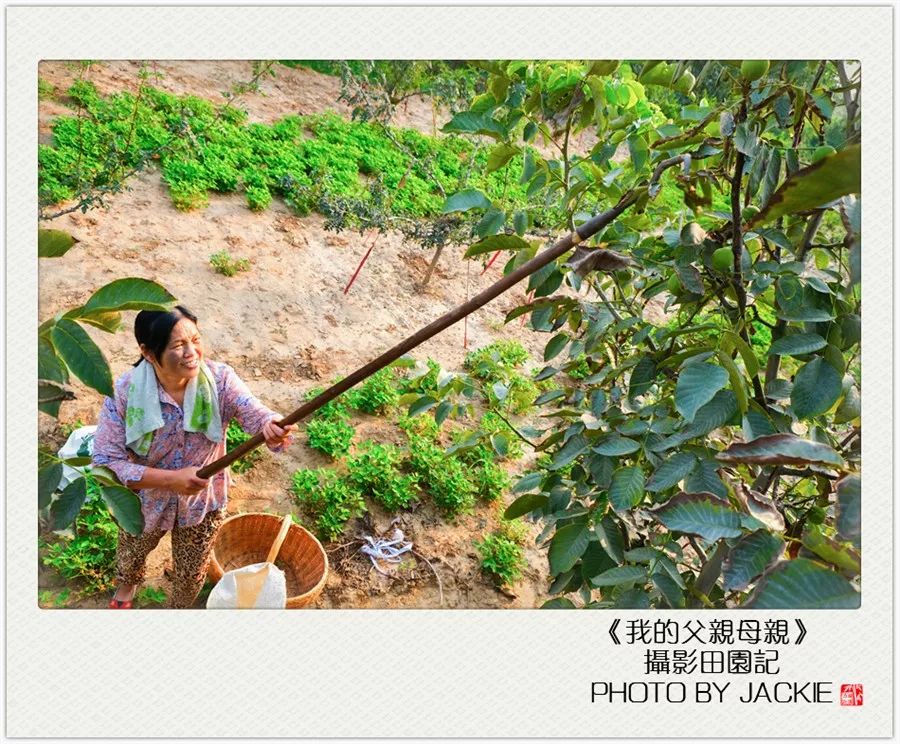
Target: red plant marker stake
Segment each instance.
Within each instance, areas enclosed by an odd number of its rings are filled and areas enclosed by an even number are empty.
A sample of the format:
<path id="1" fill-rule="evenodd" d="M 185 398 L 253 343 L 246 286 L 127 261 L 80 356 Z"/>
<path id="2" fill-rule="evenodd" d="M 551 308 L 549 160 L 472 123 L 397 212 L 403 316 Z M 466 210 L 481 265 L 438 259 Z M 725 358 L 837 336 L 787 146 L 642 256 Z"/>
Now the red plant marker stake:
<path id="1" fill-rule="evenodd" d="M 485 266 L 481 273 L 482 276 L 493 264 L 499 256 L 502 250 L 498 250 L 492 257 L 488 263 Z"/>
<path id="2" fill-rule="evenodd" d="M 344 289 L 343 294 L 347 294 L 352 286 L 371 253 L 378 239 L 378 234 L 377 232 L 367 251 L 363 257 L 348 283 Z"/>

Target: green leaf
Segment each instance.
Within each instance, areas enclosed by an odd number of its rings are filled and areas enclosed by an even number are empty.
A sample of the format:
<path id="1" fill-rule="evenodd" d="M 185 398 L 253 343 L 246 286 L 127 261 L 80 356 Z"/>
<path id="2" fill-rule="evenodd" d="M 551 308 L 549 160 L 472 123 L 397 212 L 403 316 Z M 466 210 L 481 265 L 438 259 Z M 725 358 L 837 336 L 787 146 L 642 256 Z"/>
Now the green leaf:
<path id="1" fill-rule="evenodd" d="M 448 401 L 442 401 L 435 410 L 435 422 L 439 427 L 444 422 L 452 410 L 454 405 Z"/>
<path id="2" fill-rule="evenodd" d="M 469 258 L 486 253 L 491 253 L 501 250 L 512 250 L 517 251 L 531 247 L 528 242 L 516 235 L 499 234 L 487 237 L 471 245 L 464 255 L 465 258 Z"/>
<path id="3" fill-rule="evenodd" d="M 79 312 L 79 317 L 92 316 L 101 316 L 106 313 L 125 310 L 169 310 L 176 304 L 176 298 L 160 285 L 152 281 L 140 278 L 129 277 L 113 281 L 97 290 L 88 300 Z"/>
<path id="4" fill-rule="evenodd" d="M 802 538 L 802 543 L 805 548 L 851 576 L 859 575 L 861 566 L 859 552 L 850 545 L 838 541 L 822 533 L 820 526 L 808 524 Z"/>
<path id="5" fill-rule="evenodd" d="M 640 449 L 640 445 L 637 441 L 615 434 L 611 434 L 605 436 L 597 445 L 593 447 L 593 451 L 603 455 L 618 456 L 630 454 Z"/>
<path id="6" fill-rule="evenodd" d="M 699 409 L 692 423 L 677 433 L 651 447 L 652 451 L 663 451 L 680 445 L 689 440 L 706 434 L 730 421 L 737 411 L 737 405 L 734 393 L 728 389 L 717 392 L 711 401 Z"/>
<path id="7" fill-rule="evenodd" d="M 38 341 L 38 379 L 65 384 L 68 380 L 68 375 L 64 366 L 58 357 L 49 341 L 39 336 Z"/>
<path id="8" fill-rule="evenodd" d="M 783 556 L 785 543 L 781 538 L 764 530 L 758 530 L 743 537 L 731 549 L 723 564 L 724 587 L 725 591 L 741 591 Z"/>
<path id="9" fill-rule="evenodd" d="M 88 314 L 83 314 L 83 308 L 77 308 L 69 312 L 63 317 L 77 319 L 84 323 L 94 326 L 109 333 L 115 333 L 122 327 L 122 317 L 120 312 L 116 311 L 104 311 Z"/>
<path id="10" fill-rule="evenodd" d="M 740 152 L 751 158 L 754 156 L 758 147 L 758 138 L 756 133 L 749 122 L 742 122 L 736 126 L 734 134 L 734 140 L 735 148 Z"/>
<path id="11" fill-rule="evenodd" d="M 407 415 L 411 417 L 428 410 L 439 404 L 437 400 L 431 396 L 425 395 L 420 397 L 410 405 Z"/>
<path id="12" fill-rule="evenodd" d="M 544 351 L 544 361 L 548 362 L 559 354 L 570 340 L 569 336 L 565 333 L 559 333 L 551 339 L 547 344 Z"/>
<path id="13" fill-rule="evenodd" d="M 802 367 L 795 377 L 791 395 L 791 402 L 794 414 L 800 419 L 810 418 L 826 412 L 836 403 L 842 392 L 842 383 L 841 374 L 823 358 L 817 357 Z"/>
<path id="14" fill-rule="evenodd" d="M 607 514 L 594 527 L 595 532 L 601 545 L 610 558 L 620 564 L 624 562 L 624 538 L 617 522 L 611 515 Z"/>
<path id="15" fill-rule="evenodd" d="M 582 558 L 582 577 L 583 581 L 588 582 L 595 576 L 615 566 L 615 562 L 607 553 L 598 541 L 591 541 Z"/>
<path id="16" fill-rule="evenodd" d="M 551 542 L 548 555 L 551 573 L 557 575 L 571 569 L 584 553 L 589 543 L 589 532 L 585 524 L 581 523 L 567 525 L 558 529 Z"/>
<path id="17" fill-rule="evenodd" d="M 506 165 L 513 157 L 519 153 L 519 148 L 505 143 L 501 143 L 494 148 L 489 154 L 487 160 L 486 173 L 490 173 L 499 169 Z"/>
<path id="18" fill-rule="evenodd" d="M 861 187 L 861 145 L 855 144 L 847 147 L 835 154 L 793 173 L 772 196 L 762 209 L 750 222 L 747 226 L 771 223 L 783 216 L 810 210 L 833 201 L 848 194 L 859 194 Z"/>
<path id="19" fill-rule="evenodd" d="M 804 440 L 792 434 L 775 434 L 757 438 L 750 442 L 736 442 L 715 456 L 718 460 L 731 463 L 788 465 L 802 465 L 817 464 L 834 466 L 840 468 L 844 466 L 844 460 L 830 447 L 818 442 Z"/>
<path id="20" fill-rule="evenodd" d="M 54 530 L 63 530 L 71 524 L 82 507 L 87 495 L 85 478 L 81 477 L 70 483 L 50 506 L 50 513 Z"/>
<path id="21" fill-rule="evenodd" d="M 497 139 L 506 136 L 506 130 L 502 123 L 493 119 L 489 114 L 482 114 L 470 111 L 457 113 L 441 130 L 446 133 L 466 133 L 487 135 Z"/>
<path id="22" fill-rule="evenodd" d="M 575 609 L 575 606 L 573 602 L 567 598 L 563 597 L 557 597 L 544 602 L 539 609 Z"/>
<path id="23" fill-rule="evenodd" d="M 861 531 L 861 480 L 859 475 L 851 473 L 836 483 L 837 498 L 836 517 L 835 524 L 839 537 L 844 540 L 852 542 L 858 549 L 860 545 Z"/>
<path id="24" fill-rule="evenodd" d="M 504 519 L 510 520 L 519 517 L 546 506 L 549 500 L 545 494 L 539 493 L 534 494 L 526 494 L 520 497 L 510 504 L 504 512 Z"/>
<path id="25" fill-rule="evenodd" d="M 752 377 L 756 376 L 759 371 L 759 362 L 753 350 L 741 336 L 731 331 L 725 331 L 723 335 L 738 352 L 743 360 L 746 371 Z"/>
<path id="26" fill-rule="evenodd" d="M 516 234 L 520 236 L 524 235 L 528 226 L 528 214 L 523 210 L 515 210 L 513 217 L 513 224 Z"/>
<path id="27" fill-rule="evenodd" d="M 614 603 L 614 609 L 649 609 L 650 605 L 650 598 L 646 591 L 641 588 L 635 587 L 624 592 L 617 597 Z"/>
<path id="28" fill-rule="evenodd" d="M 811 560 L 801 558 L 779 563 L 762 577 L 745 607 L 755 609 L 857 609 L 860 605 L 860 596 L 849 581 Z"/>
<path id="29" fill-rule="evenodd" d="M 738 410 L 743 414 L 747 412 L 749 406 L 749 402 L 746 387 L 744 383 L 744 377 L 735 363 L 728 354 L 721 350 L 717 350 L 717 357 L 721 365 L 727 372 L 731 388 L 734 393 L 737 402 Z"/>
<path id="30" fill-rule="evenodd" d="M 653 584 L 673 610 L 684 606 L 684 595 L 683 591 L 679 586 L 668 574 L 664 573 L 654 572 L 651 578 Z"/>
<path id="31" fill-rule="evenodd" d="M 491 207 L 491 202 L 480 190 L 474 189 L 467 189 L 456 193 L 447 198 L 442 210 L 444 214 L 455 212 L 464 212 L 475 208 L 486 209 Z"/>
<path id="32" fill-rule="evenodd" d="M 712 400 L 717 391 L 724 387 L 728 381 L 728 373 L 721 367 L 703 362 L 690 364 L 683 368 L 676 383 L 675 398 L 676 408 L 688 422 L 693 421 L 696 413 L 702 406 Z"/>
<path id="33" fill-rule="evenodd" d="M 718 464 L 714 460 L 702 459 L 698 463 L 694 470 L 687 477 L 684 484 L 684 491 L 688 493 L 697 493 L 706 492 L 711 493 L 723 499 L 728 499 L 728 492 L 717 472 Z"/>
<path id="34" fill-rule="evenodd" d="M 481 239 L 498 233 L 502 229 L 506 219 L 506 214 L 503 210 L 491 207 L 485 213 L 475 228 L 475 232 Z"/>
<path id="35" fill-rule="evenodd" d="M 50 462 L 47 466 L 40 468 L 38 474 L 38 503 L 40 510 L 49 505 L 53 494 L 59 486 L 62 475 L 63 465 L 59 462 Z"/>
<path id="36" fill-rule="evenodd" d="M 137 494 L 127 488 L 119 486 L 109 486 L 103 485 L 101 489 L 101 494 L 117 523 L 127 532 L 133 535 L 140 535 L 144 528 L 144 520 L 141 509 L 141 501 Z"/>
<path id="37" fill-rule="evenodd" d="M 826 340 L 817 334 L 798 333 L 782 337 L 773 342 L 768 352 L 769 355 L 790 356 L 798 356 L 811 353 L 820 350 L 826 346 Z"/>
<path id="38" fill-rule="evenodd" d="M 637 582 L 645 582 L 647 578 L 647 571 L 646 567 L 634 566 L 619 566 L 610 569 L 592 578 L 591 583 L 595 586 L 599 587 L 610 586 L 615 586 Z"/>
<path id="39" fill-rule="evenodd" d="M 633 401 L 637 398 L 646 393 L 652 384 L 655 378 L 657 370 L 656 365 L 652 357 L 643 355 L 633 369 L 630 377 L 628 394 L 629 400 Z"/>
<path id="40" fill-rule="evenodd" d="M 588 449 L 588 445 L 585 439 L 582 435 L 578 434 L 571 437 L 561 449 L 556 452 L 548 470 L 558 470 L 564 467 L 573 461 L 580 455 Z"/>
<path id="41" fill-rule="evenodd" d="M 616 511 L 623 512 L 637 506 L 643 498 L 645 473 L 639 466 L 631 466 L 618 469 L 614 472 L 608 494 L 609 502 Z"/>
<path id="42" fill-rule="evenodd" d="M 732 509 L 728 503 L 708 493 L 691 494 L 681 493 L 650 512 L 656 519 L 671 530 L 697 535 L 712 543 L 722 537 L 735 537 L 741 534 L 740 525 L 740 514 Z"/>
<path id="43" fill-rule="evenodd" d="M 693 454 L 686 452 L 678 452 L 670 457 L 661 464 L 652 475 L 646 486 L 647 491 L 656 492 L 665 490 L 677 484 L 694 469 L 697 461 Z"/>
<path id="44" fill-rule="evenodd" d="M 73 245 L 79 241 L 71 235 L 61 230 L 38 228 L 38 256 L 42 258 L 50 258 L 63 256 Z"/>
<path id="45" fill-rule="evenodd" d="M 56 351 L 74 375 L 87 385 L 105 395 L 112 397 L 114 393 L 112 379 L 108 364 L 99 348 L 78 324 L 70 320 L 61 319 L 51 328 L 51 339 Z"/>
<path id="46" fill-rule="evenodd" d="M 516 482 L 512 489 L 512 493 L 523 493 L 531 490 L 539 486 L 543 479 L 543 473 L 539 472 L 531 472 L 526 474 Z"/>

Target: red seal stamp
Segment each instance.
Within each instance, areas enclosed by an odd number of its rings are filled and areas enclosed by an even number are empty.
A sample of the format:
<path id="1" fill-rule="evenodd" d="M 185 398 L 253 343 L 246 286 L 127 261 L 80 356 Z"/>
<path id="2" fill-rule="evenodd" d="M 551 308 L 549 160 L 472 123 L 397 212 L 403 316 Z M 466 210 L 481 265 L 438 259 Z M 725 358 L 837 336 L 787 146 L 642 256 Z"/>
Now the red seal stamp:
<path id="1" fill-rule="evenodd" d="M 840 691 L 840 704 L 843 706 L 859 706 L 863 705 L 863 684 L 842 684 Z"/>

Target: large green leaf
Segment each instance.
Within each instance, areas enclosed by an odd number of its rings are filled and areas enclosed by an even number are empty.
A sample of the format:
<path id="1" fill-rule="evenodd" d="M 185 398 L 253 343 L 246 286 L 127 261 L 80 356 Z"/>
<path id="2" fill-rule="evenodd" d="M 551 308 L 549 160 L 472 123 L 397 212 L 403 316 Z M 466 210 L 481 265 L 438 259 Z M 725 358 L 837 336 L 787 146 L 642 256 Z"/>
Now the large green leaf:
<path id="1" fill-rule="evenodd" d="M 684 594 L 682 589 L 668 574 L 660 572 L 654 572 L 651 577 L 652 582 L 655 587 L 660 593 L 672 609 L 677 609 L 684 606 Z"/>
<path id="2" fill-rule="evenodd" d="M 38 337 L 38 379 L 48 381 L 56 382 L 64 384 L 68 381 L 68 375 L 64 366 L 56 354 L 50 342 L 42 337 Z"/>
<path id="3" fill-rule="evenodd" d="M 750 442 L 736 442 L 716 455 L 717 459 L 731 463 L 794 465 L 822 464 L 840 468 L 844 466 L 844 462 L 840 455 L 827 445 L 802 439 L 792 434 L 776 434 L 757 438 Z"/>
<path id="4" fill-rule="evenodd" d="M 824 534 L 819 526 L 808 524 L 802 537 L 802 543 L 804 547 L 825 561 L 833 565 L 851 577 L 858 575 L 861 568 L 859 552 L 850 544 L 841 542 Z"/>
<path id="5" fill-rule="evenodd" d="M 836 573 L 811 560 L 799 558 L 794 560 L 780 562 L 761 578 L 753 594 L 744 606 L 753 609 L 855 609 L 860 606 L 860 595 L 848 581 Z"/>
<path id="6" fill-rule="evenodd" d="M 592 578 L 591 583 L 596 587 L 613 586 L 637 582 L 638 581 L 645 582 L 647 578 L 647 571 L 646 567 L 634 566 L 620 566 L 610 569 Z"/>
<path id="7" fill-rule="evenodd" d="M 826 346 L 826 340 L 817 334 L 798 333 L 782 337 L 774 342 L 767 353 L 785 356 L 792 356 L 808 354 L 820 350 Z"/>
<path id="8" fill-rule="evenodd" d="M 861 480 L 859 475 L 853 474 L 843 477 L 836 485 L 837 494 L 836 525 L 838 535 L 841 539 L 852 542 L 856 547 L 860 547 L 861 531 Z"/>
<path id="9" fill-rule="evenodd" d="M 142 533 L 144 526 L 144 519 L 142 514 L 140 498 L 130 489 L 119 486 L 109 486 L 103 485 L 101 489 L 102 497 L 120 526 L 127 532 L 133 535 L 138 535 Z"/>
<path id="10" fill-rule="evenodd" d="M 491 202 L 479 189 L 465 189 L 448 197 L 443 207 L 443 213 L 462 212 L 475 208 L 486 209 L 491 207 Z"/>
<path id="11" fill-rule="evenodd" d="M 728 492 L 717 471 L 720 466 L 715 460 L 703 458 L 699 461 L 694 469 L 686 478 L 684 484 L 684 491 L 688 493 L 695 493 L 706 492 L 711 493 L 723 499 L 727 499 Z"/>
<path id="12" fill-rule="evenodd" d="M 810 418 L 826 412 L 836 403 L 842 392 L 842 383 L 841 374 L 822 357 L 817 357 L 802 367 L 795 377 L 791 395 L 791 402 L 794 413 L 800 419 Z"/>
<path id="13" fill-rule="evenodd" d="M 556 452 L 549 466 L 549 470 L 557 470 L 562 468 L 574 461 L 577 457 L 588 449 L 588 444 L 585 438 L 581 434 L 577 434 L 570 438 L 562 448 Z"/>
<path id="14" fill-rule="evenodd" d="M 43 509 L 50 503 L 52 495 L 59 485 L 62 474 L 63 466 L 61 462 L 51 462 L 39 469 L 38 476 L 38 502 L 39 508 Z"/>
<path id="15" fill-rule="evenodd" d="M 728 373 L 721 367 L 704 362 L 686 365 L 682 370 L 676 383 L 675 398 L 676 408 L 688 422 L 692 422 L 698 410 L 705 404 L 711 401 L 716 393 L 728 383 Z"/>
<path id="16" fill-rule="evenodd" d="M 485 172 L 488 173 L 498 170 L 508 163 L 513 157 L 519 153 L 519 148 L 505 143 L 500 143 L 489 153 Z"/>
<path id="17" fill-rule="evenodd" d="M 587 582 L 595 576 L 615 566 L 616 562 L 609 556 L 598 541 L 591 541 L 582 557 L 581 571 L 583 580 Z"/>
<path id="18" fill-rule="evenodd" d="M 120 312 L 116 311 L 102 311 L 86 314 L 83 312 L 83 308 L 79 307 L 68 312 L 62 317 L 73 319 L 77 319 L 84 323 L 92 325 L 110 333 L 114 333 L 120 329 L 122 325 L 122 317 Z"/>
<path id="19" fill-rule="evenodd" d="M 589 545 L 589 532 L 587 526 L 582 523 L 568 524 L 558 529 L 551 542 L 548 555 L 551 573 L 557 575 L 571 569 L 582 556 Z"/>
<path id="20" fill-rule="evenodd" d="M 607 514 L 595 525 L 594 530 L 598 538 L 601 545 L 607 554 L 615 561 L 620 564 L 624 562 L 624 538 L 621 530 L 616 520 L 611 515 Z"/>
<path id="21" fill-rule="evenodd" d="M 647 484 L 646 489 L 652 492 L 663 491 L 677 484 L 694 469 L 697 462 L 695 456 L 688 452 L 678 452 L 668 458 L 654 471 Z"/>
<path id="22" fill-rule="evenodd" d="M 630 377 L 628 394 L 629 400 L 634 400 L 644 394 L 651 386 L 656 375 L 656 365 L 652 357 L 644 355 L 633 369 Z"/>
<path id="23" fill-rule="evenodd" d="M 71 524 L 82 507 L 87 495 L 85 478 L 79 477 L 68 485 L 50 507 L 53 529 L 58 530 L 64 529 Z"/>
<path id="24" fill-rule="evenodd" d="M 651 514 L 660 522 L 671 530 L 697 535 L 710 542 L 726 537 L 735 537 L 741 534 L 740 525 L 740 514 L 732 509 L 728 503 L 709 493 L 690 494 L 680 493 L 661 506 L 651 510 Z"/>
<path id="25" fill-rule="evenodd" d="M 751 534 L 742 537 L 730 551 L 723 564 L 724 587 L 725 591 L 742 591 L 755 579 L 781 558 L 784 552 L 784 540 L 764 530 L 757 530 Z"/>
<path id="26" fill-rule="evenodd" d="M 65 254 L 75 243 L 79 242 L 75 237 L 61 230 L 38 228 L 38 257 L 45 258 L 59 257 Z"/>
<path id="27" fill-rule="evenodd" d="M 493 119 L 489 114 L 468 111 L 458 113 L 440 130 L 446 133 L 467 133 L 487 135 L 497 139 L 506 136 L 506 129 L 501 122 Z"/>
<path id="28" fill-rule="evenodd" d="M 506 250 L 521 250 L 530 247 L 528 242 L 516 235 L 499 234 L 487 237 L 471 245 L 464 254 L 464 257 L 469 258 L 480 255 L 497 251 Z"/>
<path id="29" fill-rule="evenodd" d="M 129 277 L 114 281 L 102 287 L 91 296 L 82 308 L 82 315 L 94 315 L 113 311 L 134 310 L 169 310 L 177 303 L 176 298 L 160 285 L 147 279 Z"/>
<path id="30" fill-rule="evenodd" d="M 644 488 L 645 472 L 638 466 L 631 466 L 618 469 L 614 472 L 608 494 L 609 501 L 615 510 L 620 512 L 629 510 L 639 504 L 644 494 Z"/>
<path id="31" fill-rule="evenodd" d="M 753 217 L 746 227 L 770 223 L 783 216 L 813 209 L 850 194 L 859 194 L 861 186 L 861 145 L 855 144 L 793 173 L 772 196 L 759 213 Z"/>
<path id="32" fill-rule="evenodd" d="M 72 320 L 61 319 L 52 327 L 51 337 L 55 350 L 75 376 L 87 385 L 107 396 L 113 396 L 113 384 L 109 367 L 100 349 L 80 326 Z"/>
<path id="33" fill-rule="evenodd" d="M 543 507 L 548 503 L 548 498 L 545 494 L 539 493 L 537 494 L 526 494 L 517 499 L 511 504 L 507 508 L 504 513 L 504 519 L 514 519 L 521 516 Z"/>
<path id="34" fill-rule="evenodd" d="M 605 436 L 593 447 L 593 451 L 603 455 L 615 456 L 619 456 L 633 453 L 640 449 L 640 443 L 634 440 L 615 434 L 610 434 Z"/>
<path id="35" fill-rule="evenodd" d="M 711 431 L 722 426 L 732 419 L 737 412 L 737 404 L 735 394 L 730 390 L 724 389 L 717 392 L 711 401 L 699 409 L 695 415 L 694 421 L 675 434 L 650 447 L 651 451 L 658 452 L 676 447 L 691 439 L 706 435 Z"/>

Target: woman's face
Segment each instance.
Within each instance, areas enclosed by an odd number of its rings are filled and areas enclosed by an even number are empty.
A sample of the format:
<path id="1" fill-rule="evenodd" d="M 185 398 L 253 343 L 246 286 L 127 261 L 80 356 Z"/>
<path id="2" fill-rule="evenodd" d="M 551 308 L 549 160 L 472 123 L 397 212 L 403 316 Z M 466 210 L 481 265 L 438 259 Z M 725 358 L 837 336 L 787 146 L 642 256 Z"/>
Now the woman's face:
<path id="1" fill-rule="evenodd" d="M 189 318 L 181 318 L 173 328 L 167 345 L 158 360 L 151 359 L 157 371 L 167 378 L 172 380 L 196 377 L 199 373 L 199 366 L 203 356 L 203 351 L 201 335 L 196 325 Z"/>

